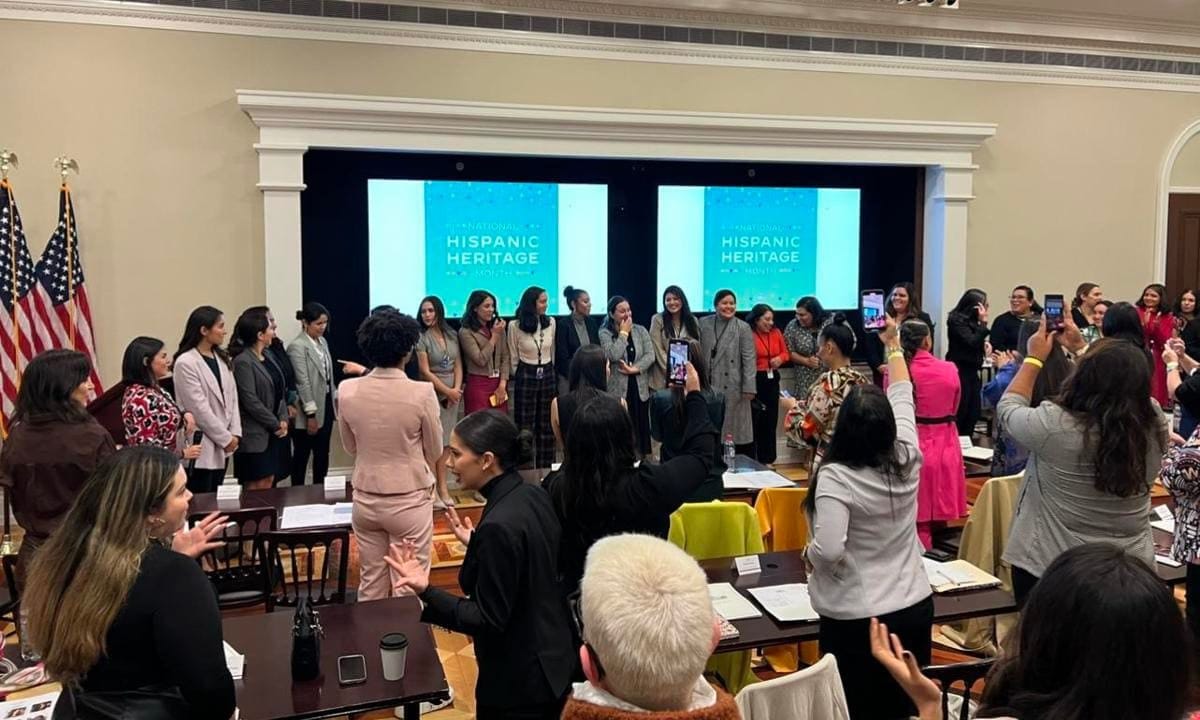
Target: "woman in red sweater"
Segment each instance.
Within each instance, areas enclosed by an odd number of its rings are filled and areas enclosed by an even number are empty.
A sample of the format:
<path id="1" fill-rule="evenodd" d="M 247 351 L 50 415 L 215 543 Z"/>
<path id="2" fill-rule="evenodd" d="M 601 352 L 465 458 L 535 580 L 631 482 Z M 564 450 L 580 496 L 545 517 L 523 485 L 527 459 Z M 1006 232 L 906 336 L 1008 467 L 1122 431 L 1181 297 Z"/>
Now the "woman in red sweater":
<path id="1" fill-rule="evenodd" d="M 753 307 L 746 319 L 753 332 L 756 355 L 756 397 L 752 404 L 752 416 L 755 458 L 761 463 L 772 464 L 776 459 L 776 431 L 779 424 L 780 368 L 790 357 L 788 348 L 782 332 L 774 326 L 774 310 L 768 305 L 759 303 Z"/>
<path id="2" fill-rule="evenodd" d="M 1162 351 L 1175 332 L 1175 320 L 1166 301 L 1166 288 L 1160 284 L 1151 284 L 1144 289 L 1141 299 L 1136 303 L 1142 323 L 1146 346 L 1152 357 L 1151 396 L 1163 408 L 1169 407 L 1170 399 L 1167 391 L 1166 368 L 1162 358 Z"/>

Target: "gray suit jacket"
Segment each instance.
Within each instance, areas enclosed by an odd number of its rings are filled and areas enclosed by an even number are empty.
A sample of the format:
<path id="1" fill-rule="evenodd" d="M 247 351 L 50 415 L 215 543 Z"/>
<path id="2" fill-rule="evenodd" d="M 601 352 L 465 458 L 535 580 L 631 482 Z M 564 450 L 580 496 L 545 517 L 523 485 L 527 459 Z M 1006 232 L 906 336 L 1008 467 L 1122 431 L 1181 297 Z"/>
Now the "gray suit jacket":
<path id="1" fill-rule="evenodd" d="M 325 404 L 326 386 L 332 386 L 332 396 L 336 401 L 336 387 L 332 382 L 332 359 L 327 342 L 324 337 L 319 338 L 320 352 L 309 337 L 302 331 L 286 348 L 295 370 L 297 391 L 300 398 L 300 410 L 295 420 L 295 427 L 299 429 L 305 428 L 308 414 L 314 414 L 319 424 L 323 423 L 326 410 Z"/>
<path id="2" fill-rule="evenodd" d="M 270 439 L 278 429 L 280 422 L 287 419 L 286 398 L 275 398 L 275 388 L 269 372 L 250 350 L 244 350 L 233 359 L 233 372 L 237 387 L 239 412 L 241 417 L 242 437 L 239 446 L 239 452 L 252 453 L 264 452 L 268 449 Z"/>
<path id="3" fill-rule="evenodd" d="M 599 330 L 600 344 L 610 361 L 610 372 L 607 388 L 609 394 L 619 398 L 625 398 L 628 388 L 629 376 L 619 372 L 620 361 L 626 357 L 626 340 L 604 327 Z M 633 363 L 641 372 L 635 376 L 640 399 L 644 401 L 649 399 L 650 393 L 648 372 L 655 362 L 654 350 L 649 334 L 645 328 L 635 324 L 632 329 L 632 336 L 636 355 Z"/>
<path id="4" fill-rule="evenodd" d="M 751 327 L 744 321 L 735 317 L 723 332 L 718 331 L 716 315 L 710 315 L 699 320 L 701 342 L 709 370 L 711 388 L 725 397 L 726 409 L 722 436 L 732 434 L 736 444 L 746 444 L 753 441 L 751 404 L 743 395 L 756 393 L 756 354 Z"/>

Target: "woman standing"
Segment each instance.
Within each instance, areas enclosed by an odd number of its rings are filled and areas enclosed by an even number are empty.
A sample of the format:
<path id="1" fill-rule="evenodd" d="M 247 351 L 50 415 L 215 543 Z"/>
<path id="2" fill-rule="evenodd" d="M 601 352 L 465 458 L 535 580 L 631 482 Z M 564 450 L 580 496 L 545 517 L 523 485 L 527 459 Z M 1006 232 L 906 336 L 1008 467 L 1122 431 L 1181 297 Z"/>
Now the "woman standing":
<path id="1" fill-rule="evenodd" d="M 575 412 L 590 400 L 607 393 L 610 366 L 606 352 L 600 345 L 590 345 L 579 348 L 571 362 L 569 377 L 569 391 L 555 398 L 551 405 L 551 419 L 558 447 L 565 449 L 565 441 L 571 426 Z"/>
<path id="2" fill-rule="evenodd" d="M 1087 282 L 1080 284 L 1077 288 L 1071 304 L 1072 310 L 1072 318 L 1078 328 L 1082 331 L 1092 324 L 1092 316 L 1096 303 L 1103 299 L 1103 292 L 1098 284 Z"/>
<path id="3" fill-rule="evenodd" d="M 571 361 L 577 351 L 582 347 L 599 344 L 598 324 L 591 314 L 592 307 L 589 292 L 569 285 L 564 288 L 563 295 L 572 313 L 558 323 L 559 330 L 556 334 L 555 351 L 555 365 L 559 378 L 559 396 L 565 394 L 569 389 L 569 376 Z"/>
<path id="4" fill-rule="evenodd" d="M 832 320 L 832 315 L 824 309 L 818 299 L 812 296 L 804 296 L 796 303 L 795 316 L 786 326 L 784 335 L 794 369 L 793 396 L 797 398 L 805 398 L 821 373 L 821 365 L 817 355 L 820 334 Z"/>
<path id="5" fill-rule="evenodd" d="M 191 494 L 177 456 L 154 446 L 124 449 L 102 462 L 30 569 L 27 591 L 21 601 L 35 648 L 42 654 L 48 674 L 65 687 L 53 717 L 88 718 L 191 718 L 197 720 L 227 720 L 235 711 L 235 687 L 225 663 L 220 615 L 213 588 L 195 558 L 224 545 L 209 541 L 224 530 L 226 519 L 211 514 L 190 531 L 182 532 Z"/>
<path id="6" fill-rule="evenodd" d="M 295 316 L 302 324 L 302 332 L 286 347 L 296 374 L 297 391 L 302 412 L 296 420 L 296 431 L 293 435 L 294 451 L 291 477 L 293 486 L 305 485 L 309 455 L 313 461 L 313 482 L 317 485 L 323 484 L 329 465 L 329 450 L 336 405 L 337 389 L 334 383 L 332 361 L 328 344 L 324 336 L 330 320 L 330 314 L 324 306 L 315 302 L 309 302 Z"/>
<path id="7" fill-rule="evenodd" d="M 558 558 L 561 530 L 549 496 L 542 488 L 524 482 L 517 469 L 531 458 L 531 438 L 500 411 L 485 411 L 467 415 L 452 432 L 450 470 L 458 475 L 466 489 L 479 492 L 488 500 L 478 529 L 467 519 L 463 525 L 451 514 L 452 531 L 467 550 L 458 576 L 464 598 L 430 586 L 428 570 L 422 565 L 414 542 L 393 545 L 388 558 L 396 593 L 413 592 L 424 602 L 422 621 L 474 637 L 478 671 L 476 717 L 480 720 L 557 720 L 564 705 L 579 651 L 573 643 L 569 613 L 558 578 Z"/>
<path id="8" fill-rule="evenodd" d="M 25 534 L 18 554 L 18 572 L 23 577 L 35 552 L 57 528 L 98 463 L 116 450 L 112 437 L 85 409 L 92 390 L 90 378 L 92 367 L 86 355 L 72 350 L 49 350 L 38 355 L 26 367 L 18 393 L 11 429 L 0 450 L 0 484 L 11 494 L 13 514 Z"/>
<path id="9" fill-rule="evenodd" d="M 804 506 L 813 534 L 804 555 L 812 568 L 807 579 L 812 605 L 820 616 L 819 644 L 821 652 L 835 654 L 851 717 L 864 720 L 907 717 L 915 710 L 903 690 L 872 657 L 868 631 L 873 617 L 886 624 L 922 666 L 930 663 L 933 605 L 931 588 L 921 560 L 922 551 L 915 524 L 921 460 L 911 384 L 893 319 L 879 336 L 886 352 L 889 387 L 886 395 L 873 385 L 863 384 L 848 392 L 823 463 L 814 475 Z"/>
<path id="10" fill-rule="evenodd" d="M 287 436 L 282 438 L 276 445 L 278 453 L 277 463 L 273 481 L 275 485 L 290 477 L 292 460 L 291 422 L 299 415 L 298 405 L 299 397 L 297 389 L 295 372 L 283 342 L 278 336 L 278 328 L 275 317 L 267 306 L 254 306 L 247 311 L 259 311 L 266 314 L 274 338 L 263 354 L 265 359 L 270 366 L 273 377 L 277 373 L 283 377 L 286 395 L 286 408 L 289 420 L 289 431 Z"/>
<path id="11" fill-rule="evenodd" d="M 795 439 L 815 447 L 814 468 L 825 453 L 835 430 L 839 410 L 850 391 L 857 385 L 869 383 L 868 379 L 852 367 L 850 358 L 855 347 L 855 335 L 842 313 L 837 313 L 830 324 L 822 331 L 819 339 L 818 358 L 828 369 L 811 388 L 803 405 L 795 398 L 785 403 L 789 408 L 784 424 L 785 430 Z"/>
<path id="12" fill-rule="evenodd" d="M 1055 399 L 1030 408 L 1030 397 L 1035 380 L 1059 337 L 1045 331 L 1044 315 L 1040 331 L 1029 340 L 1026 358 L 999 405 L 997 415 L 1011 437 L 1029 450 L 1030 457 L 1003 559 L 1012 566 L 1014 593 L 1020 605 L 1052 561 L 1067 549 L 1093 541 L 1116 545 L 1154 567 L 1154 547 L 1149 524 L 1150 488 L 1160 468 L 1162 455 L 1167 447 L 1168 422 L 1150 397 L 1150 372 L 1143 353 L 1130 343 L 1107 337 L 1095 343 L 1081 356 Z"/>
<path id="13" fill-rule="evenodd" d="M 1192 289 L 1185 289 L 1178 297 L 1173 309 L 1175 320 L 1176 335 L 1184 341 L 1187 354 L 1194 359 L 1200 358 L 1200 325 L 1197 321 L 1197 298 L 1196 291 Z"/>
<path id="14" fill-rule="evenodd" d="M 196 427 L 195 420 L 191 413 L 185 413 L 159 383 L 171 374 L 172 363 L 163 342 L 155 338 L 140 336 L 131 341 L 124 353 L 122 365 L 122 379 L 125 389 L 122 399 L 122 418 L 124 429 L 124 446 L 151 445 L 176 453 L 186 461 L 198 459 L 201 445 L 191 445 L 191 439 Z"/>
<path id="15" fill-rule="evenodd" d="M 343 382 L 340 397 L 339 428 L 344 448 L 356 457 L 352 480 L 354 488 L 352 523 L 359 545 L 362 570 L 359 591 L 360 601 L 387 598 L 391 589 L 385 559 L 390 544 L 410 541 L 421 568 L 428 573 L 433 527 L 433 504 L 430 489 L 435 480 L 430 470 L 436 466 L 443 451 L 442 422 L 435 390 L 429 383 L 410 380 L 402 370 L 421 334 L 415 319 L 393 311 L 367 316 L 357 331 L 358 346 L 373 368 L 370 374 Z"/>
<path id="16" fill-rule="evenodd" d="M 1108 310 L 1113 304 L 1111 301 L 1101 299 L 1094 304 L 1091 316 L 1091 325 L 1086 327 L 1079 328 L 1081 335 L 1084 340 L 1085 344 L 1089 345 L 1102 337 L 1102 330 L 1104 323 L 1104 319 Z M 1023 352 L 1024 348 L 1022 346 L 1019 350 Z"/>
<path id="17" fill-rule="evenodd" d="M 687 393 L 683 387 L 674 386 L 655 392 L 650 401 L 650 428 L 652 437 L 661 443 L 659 462 L 665 463 L 686 453 L 685 446 L 690 440 L 687 434 L 688 416 L 686 404 Z M 712 390 L 709 384 L 706 359 L 703 354 L 699 341 L 688 339 L 689 359 L 699 379 L 699 394 L 704 400 L 709 420 L 714 428 L 720 428 L 723 424 L 725 408 L 724 398 Z M 690 502 L 708 502 L 722 499 L 724 491 L 723 475 L 726 469 L 720 443 L 714 443 L 714 456 L 706 478 L 685 501 Z"/>
<path id="18" fill-rule="evenodd" d="M 466 359 L 466 384 L 464 400 L 464 412 L 468 414 L 493 407 L 502 412 L 508 412 L 509 345 L 505 336 L 507 323 L 498 316 L 496 299 L 490 292 L 483 290 L 474 290 L 469 297 L 459 333 L 460 350 Z"/>
<path id="19" fill-rule="evenodd" d="M 948 316 L 947 325 L 949 349 L 945 357 L 957 367 L 960 381 L 961 399 L 957 409 L 957 431 L 959 436 L 973 436 L 976 424 L 981 414 L 981 396 L 982 382 L 980 374 L 984 357 L 991 351 L 988 345 L 988 303 L 986 294 L 981 290 L 973 288 L 965 292 Z"/>
<path id="20" fill-rule="evenodd" d="M 754 438 L 751 405 L 756 393 L 755 353 L 753 335 L 749 325 L 736 316 L 737 297 L 731 290 L 721 289 L 715 294 L 713 303 L 715 314 L 702 318 L 699 322 L 701 344 L 709 363 L 710 386 L 724 397 L 726 405 L 722 437 L 733 440 L 739 453 L 748 455 L 754 453 Z"/>
<path id="21" fill-rule="evenodd" d="M 925 322 L 932 330 L 935 326 L 931 317 L 922 310 L 917 291 L 913 282 L 901 282 L 894 285 L 890 291 L 886 303 L 886 313 L 896 320 L 897 327 L 910 319 L 916 319 Z M 883 345 L 876 333 L 869 333 L 866 338 L 864 350 L 871 367 L 875 384 L 882 387 L 886 368 Z"/>
<path id="22" fill-rule="evenodd" d="M 202 306 L 191 312 L 174 359 L 174 383 L 176 399 L 185 411 L 191 413 L 203 435 L 200 455 L 190 473 L 188 488 L 193 493 L 213 493 L 224 480 L 228 459 L 238 448 L 242 432 L 237 389 L 228 356 L 222 348 L 226 332 L 223 314 L 216 307 Z"/>
<path id="23" fill-rule="evenodd" d="M 930 328 L 924 322 L 913 320 L 900 325 L 901 345 L 907 361 L 913 389 L 916 427 L 922 459 L 917 500 L 917 530 L 919 539 L 926 550 L 932 548 L 932 530 L 934 524 L 958 519 L 967 513 L 965 472 L 961 449 L 955 426 L 955 413 L 960 401 L 960 382 L 956 367 L 950 362 L 937 359 L 931 354 L 932 344 Z"/>
<path id="24" fill-rule="evenodd" d="M 514 388 L 514 419 L 519 427 L 532 433 L 534 440 L 534 468 L 549 468 L 555 461 L 555 443 L 550 418 L 550 406 L 557 393 L 557 382 L 554 369 L 556 322 L 547 315 L 548 299 L 546 291 L 540 287 L 532 286 L 525 290 L 519 303 L 513 326 L 508 334 L 510 368 L 513 376 Z"/>
<path id="25" fill-rule="evenodd" d="M 775 462 L 777 451 L 776 429 L 779 423 L 780 383 L 779 370 L 791 357 L 782 333 L 775 327 L 773 310 L 768 304 L 757 304 L 751 310 L 746 320 L 752 329 L 756 352 L 756 400 L 753 406 L 752 418 L 755 450 L 752 457 L 764 464 L 770 465 Z"/>
<path id="26" fill-rule="evenodd" d="M 1144 290 L 1140 300 L 1136 303 L 1144 334 L 1147 349 L 1150 353 L 1153 361 L 1153 372 L 1151 380 L 1151 396 L 1162 408 L 1170 408 L 1170 401 L 1166 387 L 1166 370 L 1162 358 L 1162 351 L 1175 332 L 1175 318 L 1164 305 L 1167 290 L 1160 284 L 1150 284 Z"/>
<path id="27" fill-rule="evenodd" d="M 608 302 L 605 322 L 600 331 L 600 339 L 610 363 L 610 371 L 607 382 L 609 395 L 623 400 L 632 421 L 639 458 L 650 454 L 650 434 L 647 402 L 649 398 L 648 372 L 655 362 L 655 355 L 650 336 L 646 329 L 633 323 L 632 314 L 628 301 L 623 296 L 613 296 Z"/>
<path id="28" fill-rule="evenodd" d="M 241 417 L 242 434 L 238 449 L 234 456 L 234 472 L 240 484 L 249 490 L 268 489 L 272 487 L 279 456 L 277 444 L 287 437 L 289 421 L 286 409 L 286 381 L 282 373 L 264 357 L 274 337 L 267 314 L 260 310 L 248 310 L 239 317 L 235 325 L 234 338 L 230 345 L 230 352 L 233 357 L 233 371 L 238 393 L 238 404 Z"/>
<path id="29" fill-rule="evenodd" d="M 651 342 L 654 348 L 656 362 L 651 368 L 649 376 L 649 385 L 652 390 L 660 390 L 666 387 L 666 375 L 669 368 L 668 353 L 670 339 L 690 339 L 699 340 L 699 325 L 690 308 L 688 300 L 684 292 L 679 286 L 671 285 L 665 289 L 662 297 L 663 311 L 654 315 L 651 320 L 649 331 Z"/>
<path id="30" fill-rule="evenodd" d="M 436 392 L 439 405 L 443 441 L 448 442 L 451 431 L 459 419 L 463 396 L 463 374 L 458 337 L 446 320 L 444 304 L 437 296 L 428 296 L 420 302 L 419 311 L 421 333 L 415 349 L 422 380 L 432 384 Z M 437 494 L 442 505 L 454 508 L 454 502 L 448 491 L 446 463 L 449 449 L 446 445 L 436 463 L 432 465 L 436 478 Z"/>

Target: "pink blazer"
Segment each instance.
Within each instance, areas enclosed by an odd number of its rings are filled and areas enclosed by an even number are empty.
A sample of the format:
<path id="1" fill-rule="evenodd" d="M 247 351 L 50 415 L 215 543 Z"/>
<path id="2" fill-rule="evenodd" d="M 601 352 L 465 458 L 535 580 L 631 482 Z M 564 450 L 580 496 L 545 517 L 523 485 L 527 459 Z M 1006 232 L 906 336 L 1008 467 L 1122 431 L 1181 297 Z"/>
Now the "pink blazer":
<path id="1" fill-rule="evenodd" d="M 185 410 L 192 413 L 196 420 L 197 426 L 203 433 L 200 456 L 197 460 L 196 467 L 202 469 L 224 469 L 228 455 L 223 450 L 234 436 L 240 437 L 242 432 L 240 418 L 236 384 L 232 371 L 222 360 L 217 360 L 221 378 L 220 385 L 198 350 L 192 349 L 179 356 L 174 365 L 174 385 L 176 400 Z"/>
<path id="2" fill-rule="evenodd" d="M 339 387 L 338 422 L 344 449 L 356 457 L 352 480 L 355 489 L 378 494 L 397 494 L 429 489 L 434 483 L 433 469 L 444 448 L 438 403 L 432 383 L 410 380 L 400 368 L 375 368 L 366 376 L 344 381 Z"/>

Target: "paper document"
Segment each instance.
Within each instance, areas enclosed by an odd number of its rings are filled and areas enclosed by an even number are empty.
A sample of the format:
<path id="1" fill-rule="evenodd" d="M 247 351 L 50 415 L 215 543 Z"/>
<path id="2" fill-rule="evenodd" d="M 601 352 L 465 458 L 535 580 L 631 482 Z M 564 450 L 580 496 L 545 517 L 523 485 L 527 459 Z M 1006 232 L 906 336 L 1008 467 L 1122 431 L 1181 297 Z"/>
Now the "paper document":
<path id="1" fill-rule="evenodd" d="M 750 594 L 757 600 L 770 615 L 780 622 L 814 621 L 820 618 L 812 606 L 806 584 L 795 583 L 775 586 L 763 587 L 749 589 Z"/>
<path id="2" fill-rule="evenodd" d="M 1156 554 L 1155 557 L 1157 563 L 1176 568 L 1181 567 L 1183 564 L 1168 556 L 1160 554 Z"/>
<path id="3" fill-rule="evenodd" d="M 12 701 L 0 702 L 0 718 L 18 718 L 22 720 L 36 720 L 40 717 L 44 720 L 52 717 L 55 706 L 59 700 L 60 690 L 44 694 Z"/>
<path id="4" fill-rule="evenodd" d="M 1175 520 L 1173 517 L 1167 520 L 1155 520 L 1150 522 L 1150 527 L 1161 530 L 1174 535 L 1175 529 Z"/>
<path id="5" fill-rule="evenodd" d="M 960 447 L 964 459 L 968 459 L 982 462 L 987 461 L 991 461 L 993 457 L 993 450 L 989 448 L 978 447 L 974 446 L 972 438 L 968 436 L 959 436 Z"/>
<path id="6" fill-rule="evenodd" d="M 923 557 L 922 560 L 930 585 L 935 592 L 945 592 L 988 588 L 1001 586 L 1001 580 L 987 573 L 964 560 L 955 560 L 948 562 L 939 562 Z"/>
<path id="7" fill-rule="evenodd" d="M 728 620 L 735 620 L 761 617 L 762 613 L 746 598 L 742 595 L 729 583 L 712 583 L 708 585 L 714 611 L 722 617 Z"/>
<path id="8" fill-rule="evenodd" d="M 282 530 L 350 525 L 353 503 L 344 503 L 290 506 L 283 508 L 280 526 Z"/>
<path id="9" fill-rule="evenodd" d="M 761 471 L 741 472 L 735 473 L 726 471 L 723 475 L 723 484 L 726 489 L 757 489 L 787 487 L 796 487 L 795 483 L 773 471 Z"/>
<path id="10" fill-rule="evenodd" d="M 227 642 L 223 642 L 226 664 L 231 676 L 235 680 L 242 678 L 244 670 L 245 656 L 239 653 Z"/>

